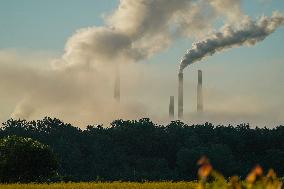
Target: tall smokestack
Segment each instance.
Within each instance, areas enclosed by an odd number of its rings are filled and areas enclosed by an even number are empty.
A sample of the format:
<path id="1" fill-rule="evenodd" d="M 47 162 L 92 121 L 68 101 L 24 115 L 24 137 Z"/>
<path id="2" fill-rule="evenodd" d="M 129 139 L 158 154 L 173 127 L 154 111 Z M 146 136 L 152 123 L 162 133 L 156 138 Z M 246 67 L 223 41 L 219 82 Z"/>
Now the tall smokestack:
<path id="1" fill-rule="evenodd" d="M 181 119 L 183 118 L 183 73 L 179 73 L 178 76 L 178 118 Z"/>
<path id="2" fill-rule="evenodd" d="M 174 119 L 174 96 L 170 96 L 169 112 L 169 117 L 170 119 Z"/>
<path id="3" fill-rule="evenodd" d="M 114 93 L 114 99 L 118 102 L 120 102 L 120 72 L 118 66 L 116 69 L 115 78 Z"/>
<path id="4" fill-rule="evenodd" d="M 203 101 L 202 86 L 202 71 L 200 70 L 198 70 L 198 77 L 197 92 L 197 112 L 203 112 Z"/>

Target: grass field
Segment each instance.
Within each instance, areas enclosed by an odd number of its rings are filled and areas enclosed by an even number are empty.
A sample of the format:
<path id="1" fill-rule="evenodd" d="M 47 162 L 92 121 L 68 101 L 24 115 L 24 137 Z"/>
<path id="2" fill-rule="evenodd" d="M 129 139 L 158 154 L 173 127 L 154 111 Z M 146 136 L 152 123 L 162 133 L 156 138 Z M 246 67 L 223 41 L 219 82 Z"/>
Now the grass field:
<path id="1" fill-rule="evenodd" d="M 169 182 L 152 182 L 142 183 L 126 182 L 122 182 L 100 183 L 91 183 L 85 182 L 87 183 L 65 183 L 43 184 L 9 184 L 5 185 L 5 184 L 0 185 L 0 189 L 194 189 L 198 187 L 197 183 L 191 182 L 175 182 L 177 183 Z"/>
<path id="2" fill-rule="evenodd" d="M 198 171 L 198 175 L 200 179 L 198 182 L 145 182 L 141 183 L 135 182 L 95 182 L 69 183 L 65 183 L 37 184 L 33 183 L 27 184 L 0 184 L 0 189 L 279 189 L 283 188 L 283 184 L 282 179 L 278 178 L 274 170 L 270 169 L 265 176 L 263 169 L 258 165 L 249 173 L 245 180 L 241 180 L 238 176 L 233 176 L 226 179 L 223 175 L 214 170 L 208 158 L 204 157 L 199 160 L 198 165 L 199 163 L 200 167 Z"/>

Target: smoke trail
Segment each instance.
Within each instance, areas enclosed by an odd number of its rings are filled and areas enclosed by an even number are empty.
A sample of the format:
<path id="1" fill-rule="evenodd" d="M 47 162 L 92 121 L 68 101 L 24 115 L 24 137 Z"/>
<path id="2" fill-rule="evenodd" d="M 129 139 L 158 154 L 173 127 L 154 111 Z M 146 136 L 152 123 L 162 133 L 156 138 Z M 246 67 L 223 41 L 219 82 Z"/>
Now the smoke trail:
<path id="1" fill-rule="evenodd" d="M 96 26 L 80 29 L 68 39 L 65 48 L 65 52 L 61 59 L 54 61 L 54 66 L 58 68 L 72 67 L 81 67 L 89 69 L 89 67 L 95 67 L 109 63 L 126 62 L 134 62 L 144 60 L 168 48 L 177 37 L 188 37 L 190 38 L 202 35 L 212 29 L 215 21 L 222 17 L 226 21 L 236 21 L 236 18 L 240 18 L 242 13 L 240 0 L 226 0 L 226 4 L 221 0 L 179 0 L 178 2 L 170 0 L 120 0 L 118 8 L 104 20 L 105 24 L 99 27 Z"/>
<path id="2" fill-rule="evenodd" d="M 284 25 L 284 15 L 278 12 L 274 12 L 271 17 L 267 17 L 263 16 L 259 20 L 255 21 L 250 20 L 248 16 L 240 27 L 236 29 L 231 26 L 227 26 L 222 29 L 221 32 L 216 33 L 208 38 L 204 40 L 194 43 L 191 49 L 187 51 L 187 52 L 182 59 L 180 66 L 180 73 L 184 71 L 182 70 L 189 65 L 198 61 L 206 57 L 230 48 L 234 47 L 238 47 L 243 45 L 247 45 L 249 46 L 254 45 L 258 42 L 262 41 L 268 36 L 274 32 L 277 28 Z"/>

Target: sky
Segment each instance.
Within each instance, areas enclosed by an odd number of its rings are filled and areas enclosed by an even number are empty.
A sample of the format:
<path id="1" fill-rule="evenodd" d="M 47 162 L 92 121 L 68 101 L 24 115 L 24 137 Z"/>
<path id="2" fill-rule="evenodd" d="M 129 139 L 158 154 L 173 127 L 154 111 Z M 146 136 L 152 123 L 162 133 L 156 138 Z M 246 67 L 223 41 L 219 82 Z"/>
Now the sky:
<path id="1" fill-rule="evenodd" d="M 191 48 L 193 42 L 201 39 L 212 30 L 218 30 L 226 21 L 217 19 L 211 23 L 196 23 L 202 18 L 191 18 L 189 13 L 199 10 L 198 7 L 194 9 L 182 10 L 184 15 L 189 17 L 181 29 L 187 35 L 172 35 L 161 32 L 164 26 L 147 25 L 131 30 L 139 20 L 139 16 L 127 17 L 123 17 L 123 9 L 118 12 L 119 0 L 63 0 L 59 1 L 53 0 L 46 1 L 32 0 L 20 1 L 16 0 L 0 1 L 0 120 L 3 122 L 11 117 L 29 119 L 40 119 L 45 116 L 53 116 L 83 127 L 83 125 L 101 123 L 107 124 L 116 118 L 121 118 L 137 119 L 143 117 L 149 117 L 158 122 L 168 122 L 168 110 L 169 96 L 174 95 L 177 103 L 177 74 L 180 61 L 187 49 Z M 237 124 L 249 122 L 254 125 L 273 127 L 282 124 L 284 120 L 284 76 L 282 72 L 284 68 L 284 28 L 280 27 L 263 41 L 254 46 L 233 48 L 206 58 L 186 68 L 184 72 L 185 82 L 184 106 L 185 112 L 184 121 L 188 123 L 202 123 L 207 121 L 219 124 Z M 273 11 L 284 12 L 284 1 L 276 0 L 244 0 L 240 2 L 242 14 L 249 15 L 253 20 L 263 15 L 271 16 Z M 204 84 L 204 101 L 205 111 L 203 115 L 196 115 L 196 82 L 198 69 L 203 70 Z M 120 106 L 110 101 L 113 92 L 114 64 L 119 64 L 121 71 L 121 81 L 122 95 Z M 139 53 L 134 52 L 117 53 L 125 36 L 129 37 L 137 47 Z M 95 45 L 86 50 L 88 54 L 82 58 L 85 51 L 78 50 L 81 41 L 90 36 Z M 123 34 L 112 34 L 112 30 L 108 30 L 109 26 L 118 28 Z M 93 67 L 97 66 L 94 72 L 81 62 L 91 62 Z M 69 69 L 55 66 L 59 62 L 67 65 Z M 206 13 L 206 6 L 200 3 L 201 11 Z M 237 24 L 241 21 L 235 19 L 227 22 Z M 148 19 L 155 20 L 156 14 L 150 15 Z M 105 57 L 104 53 L 110 53 L 114 56 Z M 172 5 L 178 10 L 183 9 L 176 5 Z M 98 42 L 110 44 L 110 46 L 103 45 Z M 110 36 L 110 42 L 105 36 Z M 218 14 L 222 15 L 222 9 Z M 119 38 L 120 42 L 114 42 Z"/>

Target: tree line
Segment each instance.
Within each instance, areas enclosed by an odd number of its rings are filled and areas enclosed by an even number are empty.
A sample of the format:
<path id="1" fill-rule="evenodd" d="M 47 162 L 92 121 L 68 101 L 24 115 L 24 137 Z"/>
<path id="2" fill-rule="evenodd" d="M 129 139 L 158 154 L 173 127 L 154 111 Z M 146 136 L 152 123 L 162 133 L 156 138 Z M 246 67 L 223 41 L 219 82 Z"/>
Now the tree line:
<path id="1" fill-rule="evenodd" d="M 83 130 L 70 124 L 54 118 L 46 117 L 44 119 L 35 121 L 17 120 L 11 119 L 2 124 L 0 132 L 0 139 L 10 136 L 17 136 L 26 138 L 30 138 L 50 147 L 55 157 L 58 162 L 56 178 L 55 179 L 67 181 L 92 181 L 96 180 L 105 181 L 112 181 L 116 180 L 127 181 L 140 181 L 147 180 L 151 181 L 164 180 L 171 180 L 175 181 L 196 179 L 196 175 L 198 168 L 196 163 L 201 156 L 207 156 L 210 160 L 215 169 L 221 172 L 228 177 L 236 174 L 245 177 L 252 167 L 259 163 L 264 169 L 273 168 L 280 176 L 284 176 L 284 126 L 279 126 L 271 129 L 265 128 L 250 128 L 249 124 L 243 124 L 235 126 L 214 125 L 210 123 L 195 125 L 188 125 L 180 121 L 173 121 L 166 125 L 160 125 L 153 123 L 150 119 L 146 118 L 138 120 L 114 120 L 108 128 L 101 125 L 89 125 Z"/>

